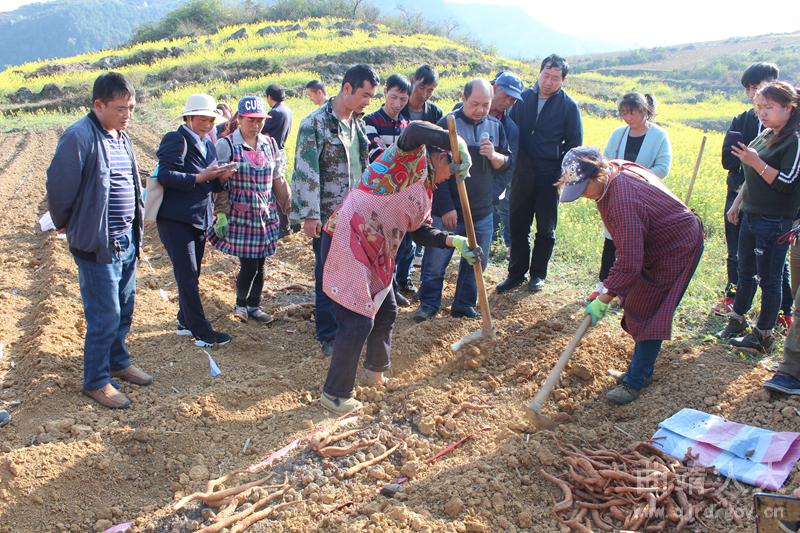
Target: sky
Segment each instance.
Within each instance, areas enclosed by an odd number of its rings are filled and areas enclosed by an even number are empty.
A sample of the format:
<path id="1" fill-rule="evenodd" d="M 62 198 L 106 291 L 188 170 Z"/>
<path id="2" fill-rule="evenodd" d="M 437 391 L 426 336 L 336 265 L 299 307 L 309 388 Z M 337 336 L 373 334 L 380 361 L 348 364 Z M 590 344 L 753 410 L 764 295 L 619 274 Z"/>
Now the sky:
<path id="1" fill-rule="evenodd" d="M 761 35 L 771 33 L 800 32 L 800 19 L 796 0 L 772 0 L 766 5 L 758 7 L 758 2 L 735 0 L 725 2 L 701 0 L 672 0 L 668 2 L 638 2 L 615 0 L 568 0 L 554 5 L 532 0 L 455 0 L 461 3 L 477 3 L 520 6 L 535 19 L 560 33 L 616 41 L 633 41 L 649 47 L 725 39 L 729 37 Z"/>
<path id="2" fill-rule="evenodd" d="M 562 33 L 615 41 L 633 41 L 648 47 L 725 39 L 729 37 L 757 35 L 771 33 L 800 32 L 800 17 L 795 16 L 797 12 L 797 0 L 770 0 L 768 9 L 756 8 L 753 2 L 738 0 L 724 2 L 697 0 L 673 0 L 669 2 L 636 2 L 617 0 L 568 0 L 560 5 L 569 9 L 560 9 L 555 6 L 530 0 L 457 0 L 462 3 L 477 3 L 520 6 L 534 18 L 551 28 Z M 7 11 L 32 2 L 30 0 L 0 0 L 0 11 Z M 618 17 L 612 13 L 622 13 Z"/>

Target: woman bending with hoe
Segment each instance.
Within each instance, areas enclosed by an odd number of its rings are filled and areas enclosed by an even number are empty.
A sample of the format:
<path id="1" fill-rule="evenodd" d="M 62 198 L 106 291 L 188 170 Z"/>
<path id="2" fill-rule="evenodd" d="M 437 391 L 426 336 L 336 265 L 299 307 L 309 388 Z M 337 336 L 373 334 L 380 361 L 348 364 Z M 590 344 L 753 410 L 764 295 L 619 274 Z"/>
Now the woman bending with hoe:
<path id="1" fill-rule="evenodd" d="M 367 346 L 362 384 L 372 380 L 383 383 L 383 373 L 390 368 L 391 337 L 397 311 L 392 284 L 397 248 L 408 231 L 418 245 L 442 248 L 454 246 L 471 265 L 478 261 L 482 252 L 479 247 L 470 251 L 466 238 L 452 235 L 432 227 L 430 216 L 433 188 L 451 175 L 451 170 L 462 180 L 472 165 L 466 145 L 459 137 L 460 166 L 450 165 L 450 155 L 436 149 L 450 147 L 448 131 L 426 122 L 414 121 L 407 126 L 397 141 L 369 166 L 337 211 L 331 216 L 322 233 L 321 256 L 324 263 L 323 289 L 333 301 L 338 325 L 330 367 L 321 398 L 323 407 L 337 413 L 346 413 L 361 407 L 361 403 L 352 398 L 360 355 L 365 342 Z"/>
<path id="2" fill-rule="evenodd" d="M 621 326 L 637 341 L 627 372 L 608 372 L 617 379 L 618 387 L 607 393 L 606 398 L 615 403 L 626 404 L 638 398 L 642 388 L 652 383 L 653 370 L 662 342 L 671 338 L 674 313 L 691 279 L 702 254 L 704 234 L 700 220 L 648 169 L 623 160 L 606 160 L 597 147 L 580 147 L 568 151 L 562 166 L 561 202 L 570 202 L 580 197 L 595 200 L 603 222 L 616 244 L 616 260 L 607 277 L 602 292 L 587 308 L 587 314 L 591 314 L 593 324 L 605 317 L 610 303 L 617 295 L 624 310 Z"/>

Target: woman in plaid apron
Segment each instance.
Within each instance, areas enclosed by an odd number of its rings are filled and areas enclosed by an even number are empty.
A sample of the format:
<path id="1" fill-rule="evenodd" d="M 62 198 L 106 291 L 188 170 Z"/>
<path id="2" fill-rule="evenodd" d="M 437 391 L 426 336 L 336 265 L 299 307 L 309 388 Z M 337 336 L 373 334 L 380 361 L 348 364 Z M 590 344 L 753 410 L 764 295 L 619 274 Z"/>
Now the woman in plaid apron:
<path id="1" fill-rule="evenodd" d="M 239 102 L 240 126 L 233 134 L 218 141 L 217 147 L 219 163 L 235 162 L 238 166 L 228 182 L 228 189 L 217 195 L 214 208 L 216 219 L 214 227 L 209 229 L 208 240 L 219 251 L 239 258 L 241 267 L 236 282 L 236 301 L 234 317 L 244 322 L 251 318 L 266 324 L 274 319 L 260 307 L 264 276 L 264 266 L 266 257 L 274 254 L 278 237 L 279 223 L 276 208 L 276 196 L 282 203 L 282 207 L 288 208 L 288 186 L 284 178 L 284 166 L 275 140 L 260 134 L 267 116 L 265 104 L 261 98 L 248 95 Z"/>

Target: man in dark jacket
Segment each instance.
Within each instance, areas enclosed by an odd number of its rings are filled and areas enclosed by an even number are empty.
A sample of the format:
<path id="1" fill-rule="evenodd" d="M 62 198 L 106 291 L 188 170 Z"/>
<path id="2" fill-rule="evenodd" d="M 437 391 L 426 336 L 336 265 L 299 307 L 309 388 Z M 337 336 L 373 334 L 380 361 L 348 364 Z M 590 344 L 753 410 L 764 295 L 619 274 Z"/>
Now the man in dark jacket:
<path id="1" fill-rule="evenodd" d="M 278 144 L 280 150 L 280 154 L 285 168 L 288 161 L 285 151 L 285 143 L 292 126 L 293 116 L 291 109 L 285 104 L 285 90 L 280 84 L 270 84 L 265 90 L 267 104 L 271 107 L 269 114 L 262 130 L 262 134 L 268 135 L 274 138 Z M 288 236 L 291 232 L 289 225 L 288 215 L 284 213 L 279 204 L 277 208 L 280 226 L 279 231 L 279 237 Z"/>
<path id="2" fill-rule="evenodd" d="M 68 128 L 61 137 L 47 174 L 47 201 L 51 216 L 59 233 L 66 233 L 69 248 L 78 267 L 79 283 L 86 321 L 83 393 L 108 408 L 127 408 L 131 402 L 110 384 L 112 378 L 131 382 L 140 385 L 149 385 L 153 378 L 132 365 L 125 339 L 130 328 L 135 302 L 137 262 L 143 227 L 143 206 L 138 170 L 130 140 L 124 130 L 131 118 L 135 104 L 135 90 L 128 79 L 116 72 L 108 72 L 96 79 L 93 89 L 93 107 L 89 114 Z"/>
<path id="3" fill-rule="evenodd" d="M 437 124 L 442 117 L 443 113 L 440 107 L 430 101 L 430 99 L 438 85 L 439 77 L 437 70 L 433 67 L 428 65 L 422 65 L 416 71 L 412 79 L 412 89 L 408 103 L 400 113 L 410 121 L 415 120 L 421 120 Z"/>
<path id="4" fill-rule="evenodd" d="M 712 307 L 713 312 L 722 315 L 729 315 L 733 308 L 738 280 L 738 257 L 739 225 L 730 223 L 727 214 L 744 182 L 744 175 L 741 165 L 741 160 L 732 153 L 732 140 L 729 133 L 723 141 L 722 152 L 722 166 L 727 172 L 727 193 L 724 213 L 725 235 L 727 247 L 727 283 L 723 299 Z M 758 62 L 749 66 L 742 75 L 741 82 L 751 103 L 755 105 L 754 98 L 758 88 L 761 84 L 778 79 L 779 69 L 775 64 L 767 62 Z M 733 118 L 729 131 L 741 132 L 744 145 L 749 145 L 761 132 L 763 128 L 753 107 Z M 778 324 L 787 328 L 791 325 L 792 315 L 792 299 L 788 268 L 784 268 L 783 295 L 781 308 L 783 315 L 779 316 Z"/>
<path id="5" fill-rule="evenodd" d="M 523 283 L 530 271 L 529 289 L 535 292 L 542 289 L 555 242 L 559 196 L 555 185 L 560 178 L 562 160 L 567 151 L 582 144 L 582 123 L 579 105 L 561 87 L 568 73 L 568 63 L 563 57 L 553 54 L 543 60 L 536 85 L 522 93 L 522 101 L 515 104 L 510 111 L 510 118 L 519 128 L 519 155 L 511 182 L 509 206 L 509 224 L 511 231 L 511 246 L 508 278 L 496 286 L 497 292 L 503 292 Z M 537 229 L 532 253 L 529 240 L 531 225 L 535 216 Z"/>
<path id="6" fill-rule="evenodd" d="M 466 142 L 473 163 L 465 182 L 478 246 L 487 251 L 490 247 L 493 228 L 493 203 L 505 188 L 504 177 L 513 162 L 505 129 L 498 119 L 488 115 L 493 93 L 491 84 L 486 79 L 473 79 L 465 85 L 463 96 L 463 107 L 454 112 L 458 134 Z M 440 308 L 444 276 L 452 255 L 452 249 L 431 248 L 426 250 L 422 263 L 421 284 L 419 294 L 420 306 L 414 314 L 414 321 L 421 322 L 433 318 Z M 432 213 L 434 227 L 462 236 L 467 235 L 456 179 L 452 176 L 434 190 Z M 475 318 L 481 316 L 474 308 L 477 302 L 477 286 L 474 269 L 465 260 L 460 263 L 455 294 L 450 313 L 454 317 Z M 484 253 L 481 259 L 483 269 L 487 267 L 488 253 Z M 440 120 L 439 126 L 447 128 L 446 116 Z M 483 140 L 484 134 L 488 135 L 488 140 Z"/>

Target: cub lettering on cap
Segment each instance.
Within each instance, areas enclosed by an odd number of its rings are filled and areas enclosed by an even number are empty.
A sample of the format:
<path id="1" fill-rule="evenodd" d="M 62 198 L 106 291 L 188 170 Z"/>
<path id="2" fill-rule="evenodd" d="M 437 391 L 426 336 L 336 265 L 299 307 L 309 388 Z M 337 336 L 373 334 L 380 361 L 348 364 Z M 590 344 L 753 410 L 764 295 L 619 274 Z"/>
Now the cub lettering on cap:
<path id="1" fill-rule="evenodd" d="M 266 112 L 266 104 L 260 97 L 254 96 L 246 96 L 239 101 L 238 110 L 238 114 L 243 117 L 266 118 L 269 116 Z"/>

